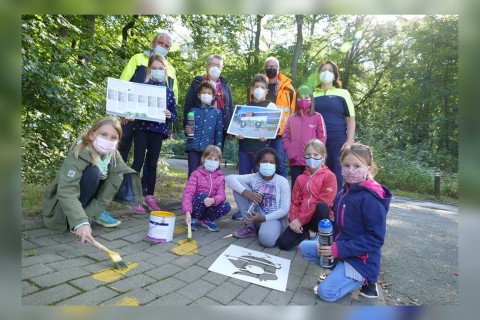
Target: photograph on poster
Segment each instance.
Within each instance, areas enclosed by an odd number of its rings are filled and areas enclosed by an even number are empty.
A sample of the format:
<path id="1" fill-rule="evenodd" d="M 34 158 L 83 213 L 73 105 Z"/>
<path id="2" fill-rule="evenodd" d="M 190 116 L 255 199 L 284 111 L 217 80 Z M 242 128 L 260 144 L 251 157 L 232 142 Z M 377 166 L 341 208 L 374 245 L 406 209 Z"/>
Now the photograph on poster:
<path id="1" fill-rule="evenodd" d="M 278 257 L 257 251 L 234 245 L 230 245 L 213 263 L 208 270 L 214 272 L 269 288 L 285 292 L 288 279 L 290 264 L 290 260 Z"/>
<path id="2" fill-rule="evenodd" d="M 241 135 L 246 138 L 257 139 L 261 137 L 269 139 L 273 139 L 276 137 L 280 121 L 282 111 L 278 109 L 258 107 L 241 105 L 236 105 L 234 111 L 233 116 L 228 129 L 227 133 L 234 135 Z"/>
<path id="3" fill-rule="evenodd" d="M 166 106 L 166 88 L 162 86 L 155 86 L 131 82 L 108 77 L 107 82 L 107 90 L 106 113 L 119 116 L 130 116 L 136 119 L 146 120 L 164 123 L 166 120 L 165 114 Z"/>

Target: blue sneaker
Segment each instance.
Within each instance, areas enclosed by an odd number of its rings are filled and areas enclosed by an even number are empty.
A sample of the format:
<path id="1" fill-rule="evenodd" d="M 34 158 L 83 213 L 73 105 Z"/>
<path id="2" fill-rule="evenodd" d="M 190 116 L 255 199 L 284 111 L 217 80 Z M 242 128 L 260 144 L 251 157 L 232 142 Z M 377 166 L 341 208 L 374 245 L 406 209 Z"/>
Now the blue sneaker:
<path id="1" fill-rule="evenodd" d="M 232 215 L 232 219 L 235 220 L 243 220 L 243 216 L 240 211 L 237 211 L 236 213 Z"/>
<path id="2" fill-rule="evenodd" d="M 202 226 L 207 228 L 210 231 L 215 232 L 219 231 L 219 227 L 217 225 L 214 221 L 211 221 L 203 220 L 201 223 Z"/>
<path id="3" fill-rule="evenodd" d="M 196 231 L 198 228 L 198 221 L 196 219 L 192 219 L 191 222 L 191 229 L 192 231 Z M 188 227 L 189 226 L 185 225 L 185 229 L 188 229 Z"/>
<path id="4" fill-rule="evenodd" d="M 99 217 L 97 218 L 95 222 L 104 227 L 108 227 L 106 228 L 118 226 L 120 223 L 121 225 L 121 221 L 114 218 L 110 216 L 110 215 L 107 211 L 103 211 Z"/>

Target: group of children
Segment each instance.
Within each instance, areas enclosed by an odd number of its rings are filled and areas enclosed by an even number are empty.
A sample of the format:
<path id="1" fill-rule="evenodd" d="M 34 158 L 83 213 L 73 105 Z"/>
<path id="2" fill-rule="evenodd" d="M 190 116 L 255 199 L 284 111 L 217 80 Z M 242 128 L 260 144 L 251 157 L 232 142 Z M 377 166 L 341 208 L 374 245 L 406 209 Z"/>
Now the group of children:
<path id="1" fill-rule="evenodd" d="M 314 110 L 312 89 L 303 86 L 298 89 L 295 113 L 287 119 L 283 140 L 283 146 L 290 162 L 291 186 L 286 178 L 275 173 L 279 163 L 277 153 L 269 147 L 267 139 L 249 139 L 239 136 L 239 174 L 225 177 L 221 171 L 223 122 L 221 113 L 211 105 L 215 90 L 209 82 L 203 82 L 197 90 L 201 105 L 192 109 L 195 114 L 195 127 L 185 126 L 185 134 L 194 133 L 187 141 L 189 176 L 182 197 L 182 209 L 186 221 L 194 231 L 201 225 L 212 231 L 220 230 L 215 221 L 231 212 L 231 205 L 226 200 L 225 183 L 231 188 L 239 211 L 245 223 L 232 233 L 237 238 L 257 236 L 261 245 L 268 247 L 278 245 L 281 250 L 289 250 L 297 246 L 304 258 L 319 264 L 319 255 L 335 258 L 336 264 L 330 275 L 318 285 L 318 296 L 327 301 L 335 301 L 353 290 L 375 286 L 379 274 L 381 250 L 385 236 L 387 212 L 392 193 L 374 180 L 375 166 L 370 148 L 361 144 L 354 144 L 344 149 L 341 155 L 342 176 L 345 182 L 341 190 L 337 190 L 336 177 L 325 164 L 327 152 L 324 144 L 327 138 L 322 116 Z M 120 222 L 104 211 L 114 197 L 129 205 L 136 213 L 144 213 L 143 203 L 153 210 L 160 209 L 154 198 L 156 167 L 163 139 L 168 136 L 168 122 L 176 119 L 176 106 L 172 91 L 167 87 L 167 123 L 162 124 L 140 120 L 126 119 L 135 122 L 134 138 L 135 146 L 132 169 L 128 168 L 117 150 L 122 133 L 119 121 L 111 116 L 99 120 L 75 142 L 52 184 L 47 187 L 43 201 L 43 215 L 45 226 L 59 230 L 69 229 L 82 242 L 93 240 L 90 224 L 92 220 L 105 227 L 117 226 Z M 166 64 L 162 56 L 155 55 L 150 58 L 145 83 L 164 86 Z M 264 75 L 256 75 L 251 86 L 253 98 L 249 105 L 272 107 L 266 98 L 268 81 Z M 319 221 L 330 218 L 334 223 L 333 242 L 331 246 L 318 246 L 316 239 Z M 140 180 L 139 173 L 143 167 L 144 177 Z"/>

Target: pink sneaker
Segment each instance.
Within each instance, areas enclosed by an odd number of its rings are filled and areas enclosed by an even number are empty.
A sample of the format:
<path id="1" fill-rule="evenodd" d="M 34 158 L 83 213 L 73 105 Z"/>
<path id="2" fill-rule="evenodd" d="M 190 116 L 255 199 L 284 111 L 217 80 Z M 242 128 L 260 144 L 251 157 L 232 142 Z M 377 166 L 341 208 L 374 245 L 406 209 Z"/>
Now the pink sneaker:
<path id="1" fill-rule="evenodd" d="M 128 206 L 129 210 L 130 208 L 134 213 L 139 214 L 145 214 L 146 212 L 145 208 L 141 205 L 135 205 L 131 206 Z"/>
<path id="2" fill-rule="evenodd" d="M 156 201 L 153 195 L 147 195 L 145 198 L 145 204 L 153 211 L 159 211 L 161 210 Z"/>

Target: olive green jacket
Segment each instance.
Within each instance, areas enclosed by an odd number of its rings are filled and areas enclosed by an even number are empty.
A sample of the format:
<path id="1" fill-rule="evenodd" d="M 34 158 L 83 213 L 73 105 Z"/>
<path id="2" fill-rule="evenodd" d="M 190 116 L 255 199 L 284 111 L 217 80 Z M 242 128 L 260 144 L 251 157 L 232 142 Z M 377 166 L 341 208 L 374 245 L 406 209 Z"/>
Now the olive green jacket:
<path id="1" fill-rule="evenodd" d="M 118 152 L 113 163 L 114 156 L 108 170 L 108 174 L 106 179 L 88 205 L 84 208 L 79 200 L 80 192 L 80 183 L 84 169 L 91 164 L 91 157 L 89 149 L 85 148 L 80 153 L 77 159 L 71 150 L 63 163 L 54 181 L 47 186 L 42 199 L 42 214 L 45 227 L 55 230 L 62 231 L 67 230 L 67 221 L 70 229 L 82 223 L 94 220 L 105 210 L 112 200 L 119 201 L 131 205 L 136 205 L 141 204 L 143 200 L 142 189 L 139 174 L 125 164 Z M 122 187 L 122 191 L 128 189 L 129 193 L 129 197 L 121 196 L 117 193 L 124 179 L 124 173 L 126 178 L 125 180 L 130 184 L 129 188 Z"/>

